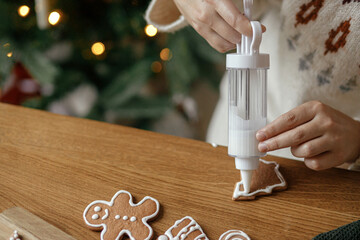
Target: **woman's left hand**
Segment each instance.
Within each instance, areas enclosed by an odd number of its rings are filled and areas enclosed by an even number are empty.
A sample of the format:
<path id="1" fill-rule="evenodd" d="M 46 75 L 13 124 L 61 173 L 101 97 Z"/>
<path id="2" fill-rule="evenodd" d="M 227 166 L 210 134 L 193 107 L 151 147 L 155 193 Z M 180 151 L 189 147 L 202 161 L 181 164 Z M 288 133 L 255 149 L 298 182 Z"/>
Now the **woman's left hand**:
<path id="1" fill-rule="evenodd" d="M 271 151 L 283 148 L 290 147 L 294 156 L 304 158 L 306 166 L 315 170 L 322 170 L 341 165 L 346 162 L 353 162 L 360 156 L 360 123 L 346 115 L 318 101 L 312 101 L 303 104 L 284 114 L 257 132 L 256 138 L 260 141 L 258 148 L 262 152 Z"/>

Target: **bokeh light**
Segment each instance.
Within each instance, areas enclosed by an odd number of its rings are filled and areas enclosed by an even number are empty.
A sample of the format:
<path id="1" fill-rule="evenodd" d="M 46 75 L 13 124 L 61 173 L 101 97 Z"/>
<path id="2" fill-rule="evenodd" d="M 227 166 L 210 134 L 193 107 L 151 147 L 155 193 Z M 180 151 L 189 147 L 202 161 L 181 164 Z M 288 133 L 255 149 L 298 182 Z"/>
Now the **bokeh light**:
<path id="1" fill-rule="evenodd" d="M 29 14 L 30 10 L 30 8 L 28 6 L 24 5 L 20 6 L 18 9 L 18 13 L 21 17 L 25 17 Z"/>
<path id="2" fill-rule="evenodd" d="M 160 58 L 164 61 L 169 61 L 172 57 L 172 53 L 169 48 L 165 48 L 161 50 L 160 54 Z"/>
<path id="3" fill-rule="evenodd" d="M 56 11 L 54 11 L 50 13 L 48 19 L 49 23 L 52 25 L 56 25 L 59 21 L 61 17 L 60 13 Z"/>
<path id="4" fill-rule="evenodd" d="M 162 68 L 162 64 L 158 61 L 154 61 L 151 66 L 151 70 L 155 73 L 157 73 L 161 72 Z"/>
<path id="5" fill-rule="evenodd" d="M 97 42 L 93 44 L 91 48 L 92 53 L 97 56 L 103 54 L 105 51 L 105 45 L 101 42 Z"/>
<path id="6" fill-rule="evenodd" d="M 145 32 L 147 36 L 152 37 L 154 37 L 157 33 L 158 29 L 157 31 L 157 28 L 152 25 L 147 25 L 145 28 Z"/>
<path id="7" fill-rule="evenodd" d="M 11 53 L 10 51 L 8 54 L 7 52 L 7 57 L 11 58 L 13 55 L 12 51 Z"/>

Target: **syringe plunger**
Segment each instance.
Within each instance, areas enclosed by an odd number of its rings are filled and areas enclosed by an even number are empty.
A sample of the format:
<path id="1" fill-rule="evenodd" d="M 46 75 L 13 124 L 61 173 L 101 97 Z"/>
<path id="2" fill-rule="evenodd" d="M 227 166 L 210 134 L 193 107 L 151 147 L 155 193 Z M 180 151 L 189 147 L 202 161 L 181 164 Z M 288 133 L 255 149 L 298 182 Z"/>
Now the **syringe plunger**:
<path id="1" fill-rule="evenodd" d="M 245 194 L 250 191 L 251 180 L 253 171 L 257 169 L 259 162 L 259 158 L 265 155 L 258 150 L 258 142 L 256 138 L 256 132 L 266 125 L 267 111 L 267 70 L 269 67 L 269 54 L 259 54 L 259 46 L 261 42 L 262 30 L 260 22 L 251 22 L 253 30 L 253 38 L 245 38 L 247 44 L 251 41 L 251 45 L 242 43 L 241 50 L 236 53 L 227 55 L 227 66 L 229 81 L 229 130 L 228 153 L 230 156 L 235 157 L 236 168 L 241 171 L 242 181 Z"/>

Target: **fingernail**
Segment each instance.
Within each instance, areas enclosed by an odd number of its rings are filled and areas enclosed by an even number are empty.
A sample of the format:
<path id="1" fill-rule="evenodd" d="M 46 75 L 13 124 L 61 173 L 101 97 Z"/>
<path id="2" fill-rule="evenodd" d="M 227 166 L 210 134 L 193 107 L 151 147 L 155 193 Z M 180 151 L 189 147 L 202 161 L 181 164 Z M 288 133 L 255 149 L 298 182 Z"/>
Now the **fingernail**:
<path id="1" fill-rule="evenodd" d="M 260 152 L 267 152 L 268 150 L 268 148 L 266 144 L 262 142 L 260 144 L 259 142 L 258 148 Z"/>
<path id="2" fill-rule="evenodd" d="M 263 33 L 266 32 L 267 28 L 263 25 L 262 24 L 262 29 Z"/>
<path id="3" fill-rule="evenodd" d="M 256 137 L 258 141 L 262 141 L 266 140 L 266 136 L 264 132 L 260 131 L 261 132 L 257 132 Z"/>

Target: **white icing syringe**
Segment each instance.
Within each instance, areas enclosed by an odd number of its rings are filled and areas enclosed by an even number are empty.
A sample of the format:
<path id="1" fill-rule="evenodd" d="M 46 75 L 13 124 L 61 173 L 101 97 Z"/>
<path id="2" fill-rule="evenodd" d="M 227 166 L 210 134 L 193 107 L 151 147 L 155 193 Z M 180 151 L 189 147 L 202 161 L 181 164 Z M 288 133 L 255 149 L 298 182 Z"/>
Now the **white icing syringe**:
<path id="1" fill-rule="evenodd" d="M 259 48 L 262 38 L 262 28 L 260 23 L 256 21 L 251 21 L 251 9 L 253 4 L 253 0 L 244 0 L 244 11 L 246 16 L 251 22 L 253 37 L 242 36 L 241 46 L 237 43 L 237 52 L 226 55 L 226 67 L 228 72 L 229 82 L 229 124 L 228 129 L 229 133 L 228 152 L 230 156 L 235 157 L 235 165 L 240 171 L 245 194 L 250 193 L 250 187 L 253 171 L 257 169 L 259 164 L 259 158 L 265 155 L 258 150 L 258 142 L 255 135 L 257 131 L 266 125 L 267 109 L 267 69 L 269 69 L 269 54 L 259 54 Z"/>

